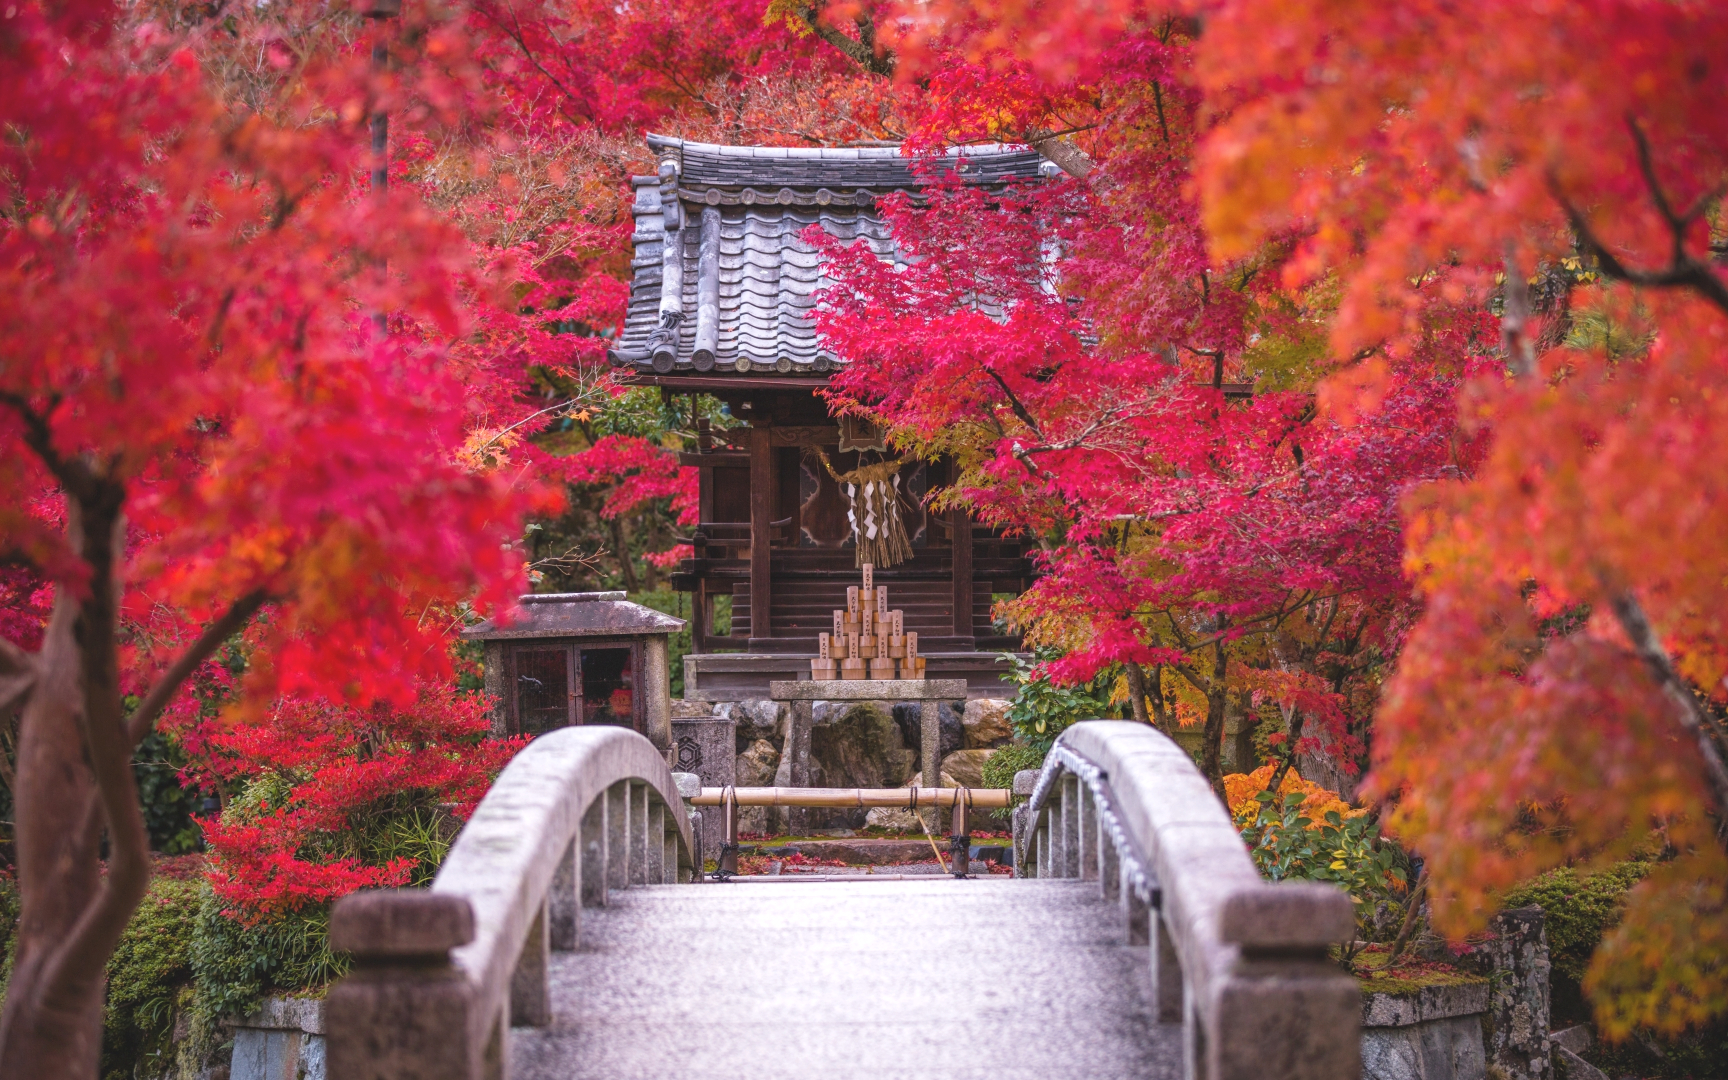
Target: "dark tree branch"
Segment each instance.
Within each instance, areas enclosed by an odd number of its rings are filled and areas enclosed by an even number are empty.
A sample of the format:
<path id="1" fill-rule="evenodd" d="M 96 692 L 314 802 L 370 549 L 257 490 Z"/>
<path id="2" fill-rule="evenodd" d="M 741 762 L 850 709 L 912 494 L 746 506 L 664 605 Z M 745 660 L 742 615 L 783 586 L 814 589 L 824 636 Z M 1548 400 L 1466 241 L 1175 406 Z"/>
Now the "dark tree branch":
<path id="1" fill-rule="evenodd" d="M 223 614 L 209 624 L 198 638 L 167 668 L 128 719 L 127 734 L 130 744 L 135 747 L 150 731 L 156 719 L 187 678 L 229 638 L 241 629 L 271 597 L 264 589 L 255 589 L 234 602 Z"/>
<path id="2" fill-rule="evenodd" d="M 1388 967 L 1402 953 L 1414 928 L 1423 898 L 1428 885 L 1428 866 L 1425 862 L 1408 900 L 1406 913 L 1389 954 Z"/>
<path id="3" fill-rule="evenodd" d="M 98 978 L 147 886 L 150 872 L 145 828 L 131 765 L 131 746 L 124 741 L 126 726 L 121 714 L 118 660 L 119 566 L 124 547 L 124 488 L 112 480 L 92 477 L 92 496 L 73 501 L 69 531 L 91 573 L 88 594 L 78 599 L 74 627 L 83 702 L 77 713 L 89 768 L 94 777 L 98 800 L 108 825 L 109 861 L 101 888 L 42 967 L 39 984 L 51 1007 L 71 1005 L 54 999 L 79 994 L 82 988 Z"/>
<path id="4" fill-rule="evenodd" d="M 1728 822 L 1728 768 L 1711 734 L 1711 725 L 1690 686 L 1679 676 L 1640 602 L 1629 589 L 1610 590 L 1609 602 L 1619 624 L 1630 640 L 1636 652 L 1671 704 L 1674 718 L 1695 741 L 1707 785 L 1714 801 L 1719 820 Z"/>
<path id="5" fill-rule="evenodd" d="M 1595 234 L 1582 211 L 1570 202 L 1561 190 L 1556 178 L 1549 176 L 1550 187 L 1578 238 L 1580 248 L 1594 257 L 1601 271 L 1608 277 L 1641 287 L 1658 288 L 1688 288 L 1728 315 L 1728 286 L 1710 264 L 1691 255 L 1685 248 L 1686 233 L 1728 190 L 1728 186 L 1720 185 L 1700 198 L 1683 213 L 1675 210 L 1655 171 L 1652 151 L 1648 139 L 1634 120 L 1627 121 L 1638 149 L 1639 164 L 1653 202 L 1670 231 L 1671 251 L 1669 266 L 1658 269 L 1638 269 L 1627 266 Z"/>
<path id="6" fill-rule="evenodd" d="M 896 66 L 896 56 L 890 51 L 876 49 L 876 37 L 873 23 L 868 15 L 860 14 L 854 20 L 860 36 L 853 38 L 823 21 L 821 15 L 825 0 L 804 6 L 798 13 L 808 30 L 869 73 L 885 77 L 893 76 Z"/>
<path id="7" fill-rule="evenodd" d="M 1041 441 L 1048 442 L 1040 427 L 1029 411 L 1014 393 L 1003 378 L 993 369 L 986 367 L 985 372 L 995 382 L 1005 395 L 1012 411 L 1037 437 Z"/>

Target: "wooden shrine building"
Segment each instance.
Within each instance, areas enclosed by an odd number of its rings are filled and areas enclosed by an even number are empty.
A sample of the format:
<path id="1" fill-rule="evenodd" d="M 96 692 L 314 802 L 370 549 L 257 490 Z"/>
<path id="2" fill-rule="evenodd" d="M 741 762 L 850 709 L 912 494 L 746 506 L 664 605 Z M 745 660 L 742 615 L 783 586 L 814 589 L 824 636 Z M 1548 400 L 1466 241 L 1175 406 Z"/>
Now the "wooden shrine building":
<path id="1" fill-rule="evenodd" d="M 807 678 L 818 637 L 859 577 L 854 517 L 868 530 L 876 524 L 856 485 L 836 480 L 895 458 L 868 425 L 836 422 L 817 393 L 842 361 L 824 350 L 810 318 L 825 280 L 815 250 L 799 236 L 813 223 L 845 241 L 863 240 L 883 259 L 900 260 L 875 200 L 892 192 L 919 188 L 909 160 L 893 148 L 819 149 L 718 146 L 650 135 L 660 162 L 657 176 L 634 177 L 634 272 L 627 322 L 611 358 L 626 383 L 660 387 L 665 395 L 712 394 L 742 427 L 700 432 L 698 446 L 681 460 L 700 469 L 700 523 L 693 533 L 694 554 L 673 577 L 675 588 L 693 593 L 693 653 L 685 659 L 686 698 L 723 701 L 766 695 L 769 679 Z M 1034 570 L 1025 546 L 972 523 L 963 513 L 933 516 L 922 506 L 925 493 L 953 479 L 948 462 L 908 461 L 887 481 L 910 557 L 874 571 L 928 658 L 929 678 L 965 678 L 974 697 L 1003 693 L 1001 652 L 1019 645 L 992 625 L 992 597 L 1024 591 Z M 1050 175 L 1055 168 L 1034 151 L 972 146 L 952 158 L 965 181 L 993 186 Z M 732 597 L 730 635 L 713 633 L 713 599 Z"/>

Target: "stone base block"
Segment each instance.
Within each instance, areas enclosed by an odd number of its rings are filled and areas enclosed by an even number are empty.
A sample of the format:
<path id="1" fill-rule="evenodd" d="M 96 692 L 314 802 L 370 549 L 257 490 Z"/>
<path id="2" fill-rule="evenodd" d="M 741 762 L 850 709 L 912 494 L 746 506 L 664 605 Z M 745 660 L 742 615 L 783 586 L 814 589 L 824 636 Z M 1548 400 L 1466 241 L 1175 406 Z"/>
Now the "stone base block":
<path id="1" fill-rule="evenodd" d="M 1405 1027 L 1364 1029 L 1362 1033 L 1363 1080 L 1482 1080 L 1486 1075 L 1486 1060 L 1479 1016 L 1463 1016 L 1426 1021 Z"/>

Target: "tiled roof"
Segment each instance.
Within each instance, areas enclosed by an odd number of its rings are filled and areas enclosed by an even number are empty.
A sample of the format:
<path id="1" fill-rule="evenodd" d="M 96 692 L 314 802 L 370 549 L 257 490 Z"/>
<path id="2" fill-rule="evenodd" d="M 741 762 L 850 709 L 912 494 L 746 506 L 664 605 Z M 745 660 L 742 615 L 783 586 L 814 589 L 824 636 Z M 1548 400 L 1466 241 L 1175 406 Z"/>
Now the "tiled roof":
<path id="1" fill-rule="evenodd" d="M 814 223 L 842 240 L 864 239 L 881 258 L 900 261 L 887 226 L 876 211 L 876 199 L 893 191 L 917 191 L 911 160 L 894 148 L 782 148 L 719 146 L 650 135 L 647 142 L 661 155 L 660 175 L 635 177 L 633 281 L 626 324 L 613 355 L 614 364 L 644 372 L 820 374 L 838 362 L 820 349 L 810 315 L 824 281 L 816 251 L 798 235 Z M 966 181 L 991 185 L 1049 175 L 1055 168 L 1034 151 L 989 145 L 949 152 Z"/>
<path id="2" fill-rule="evenodd" d="M 493 640 L 589 637 L 649 636 L 675 633 L 685 628 L 685 621 L 625 600 L 625 592 L 591 592 L 587 593 L 533 594 L 520 597 L 518 606 L 501 621 L 487 620 L 463 631 L 462 637 L 472 640 Z"/>

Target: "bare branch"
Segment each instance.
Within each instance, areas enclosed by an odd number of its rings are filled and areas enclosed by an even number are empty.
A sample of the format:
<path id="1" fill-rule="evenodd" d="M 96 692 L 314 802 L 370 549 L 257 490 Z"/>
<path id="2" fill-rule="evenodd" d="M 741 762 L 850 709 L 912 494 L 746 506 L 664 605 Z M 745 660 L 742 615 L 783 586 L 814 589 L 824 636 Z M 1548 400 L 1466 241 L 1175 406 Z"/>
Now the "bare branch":
<path id="1" fill-rule="evenodd" d="M 223 614 L 209 624 L 198 638 L 163 673 L 127 720 L 127 736 L 131 745 L 135 746 L 149 733 L 157 717 L 192 672 L 248 621 L 271 598 L 264 589 L 255 589 L 234 602 Z"/>
<path id="2" fill-rule="evenodd" d="M 1583 212 L 1566 197 L 1553 174 L 1549 178 L 1550 188 L 1577 236 L 1580 247 L 1594 258 L 1604 275 L 1636 286 L 1654 288 L 1688 288 L 1728 315 L 1728 286 L 1710 264 L 1691 255 L 1685 248 L 1686 233 L 1697 220 L 1728 191 L 1728 185 L 1721 185 L 1702 196 L 1685 212 L 1677 212 L 1655 173 L 1652 151 L 1647 138 L 1635 121 L 1629 118 L 1628 123 L 1638 150 L 1640 167 L 1654 203 L 1670 231 L 1671 253 L 1669 266 L 1658 269 L 1640 269 L 1629 267 L 1603 243 L 1590 226 Z"/>
<path id="3" fill-rule="evenodd" d="M 34 685 L 38 674 L 36 660 L 32 655 L 4 638 L 0 638 L 0 716 L 4 715 L 24 699 Z"/>

